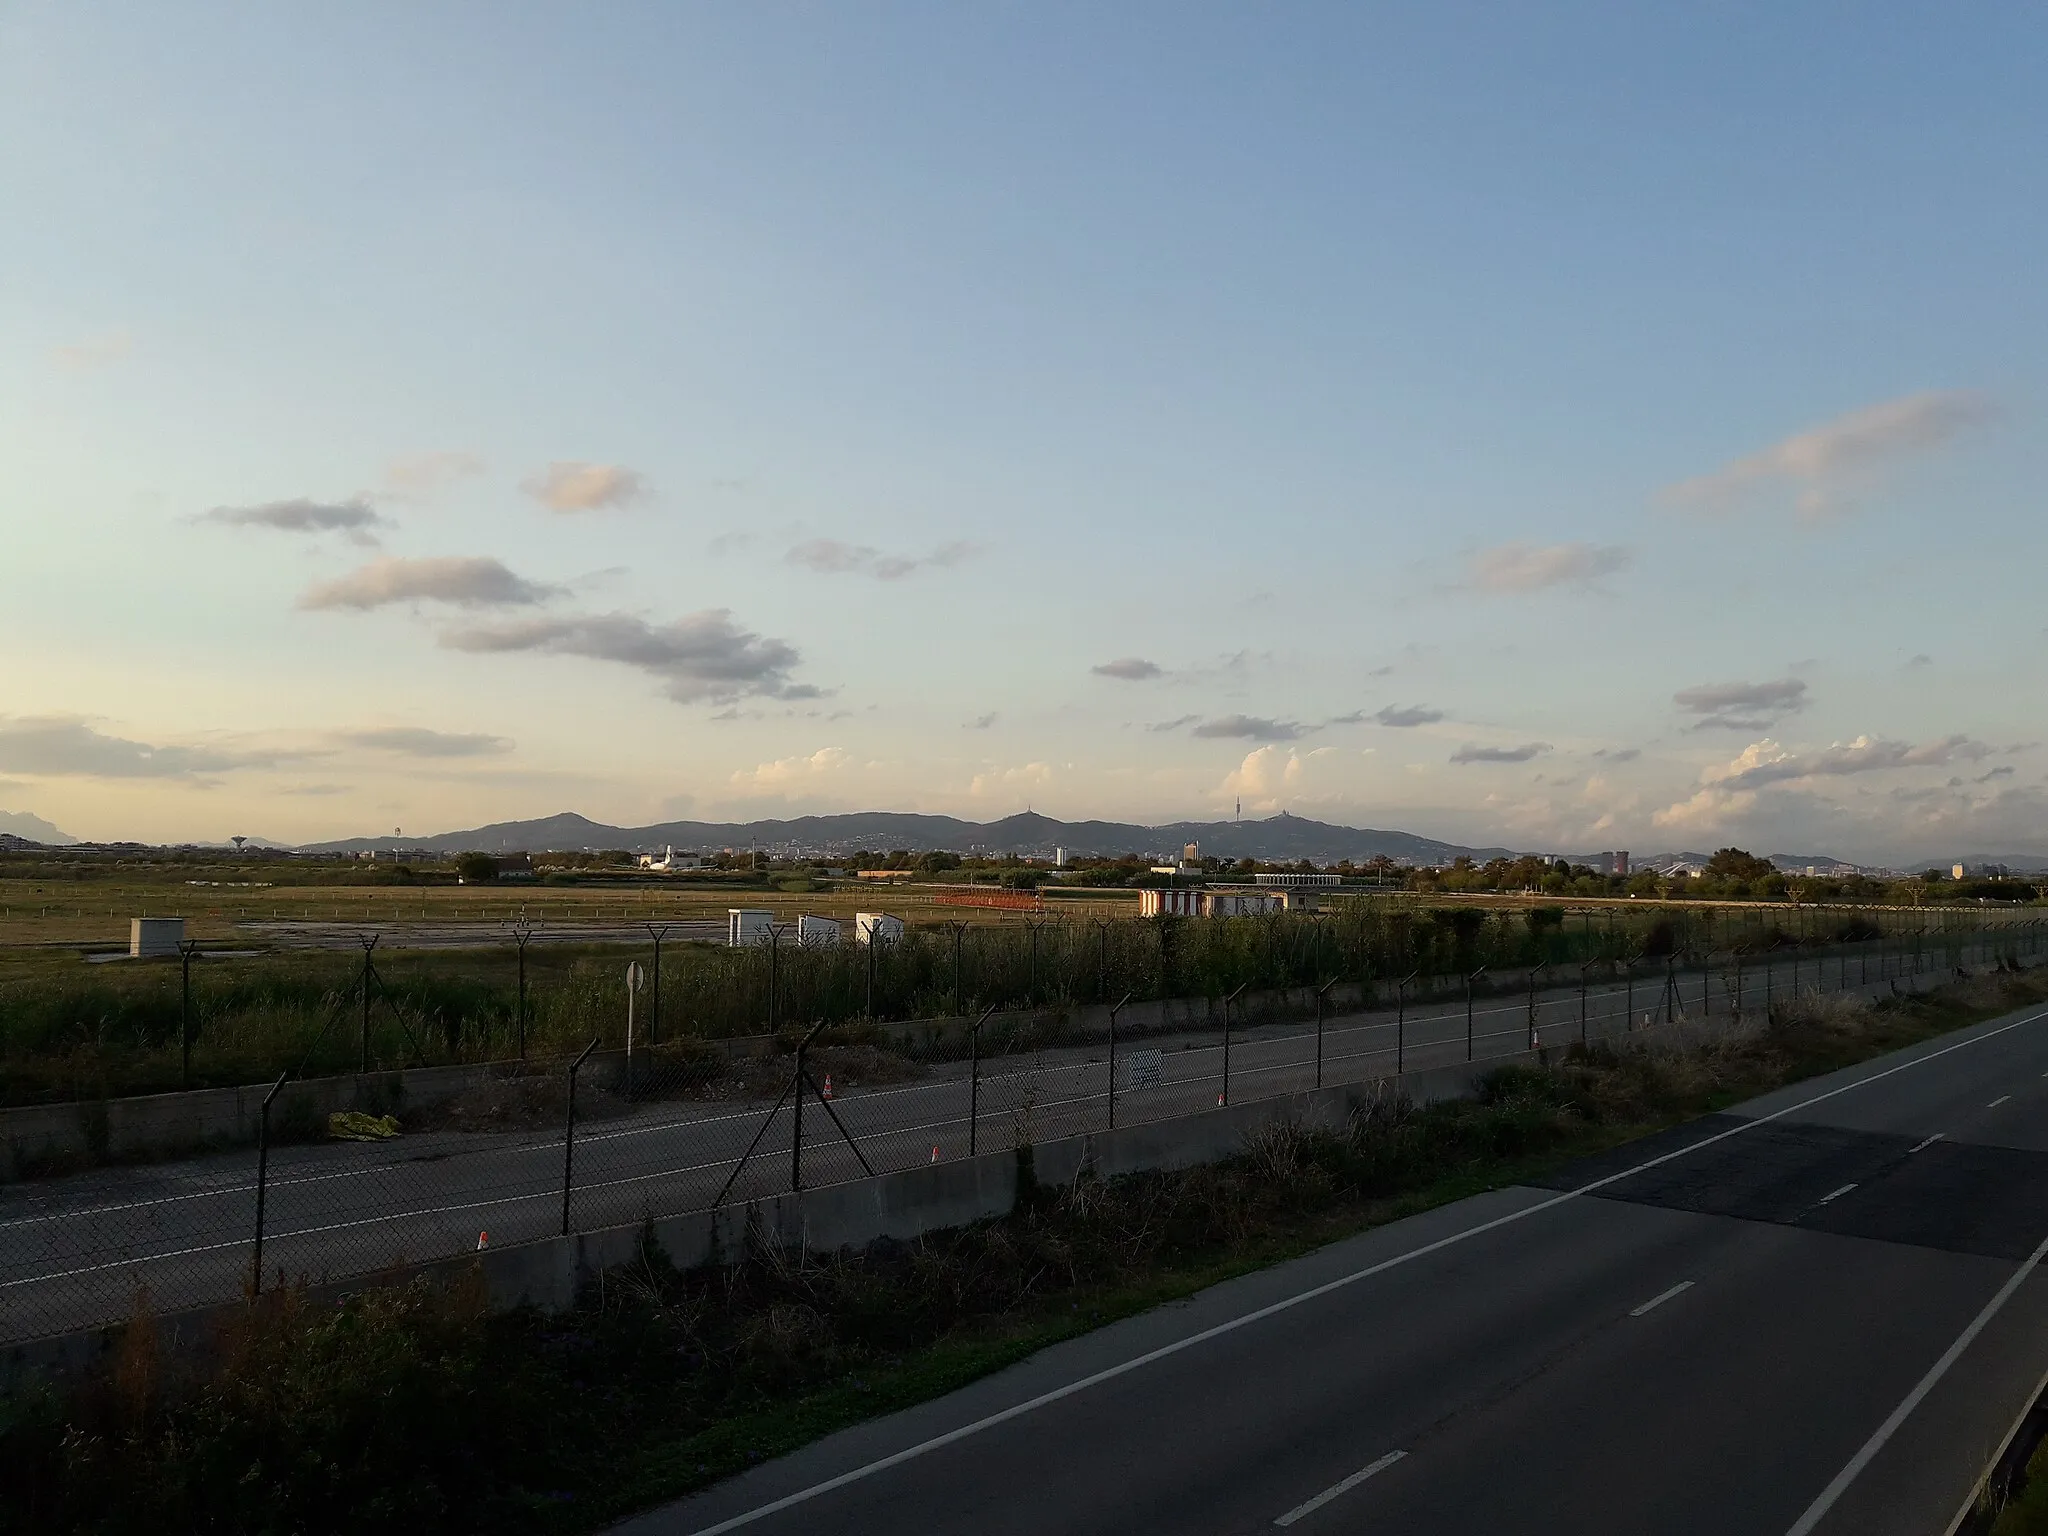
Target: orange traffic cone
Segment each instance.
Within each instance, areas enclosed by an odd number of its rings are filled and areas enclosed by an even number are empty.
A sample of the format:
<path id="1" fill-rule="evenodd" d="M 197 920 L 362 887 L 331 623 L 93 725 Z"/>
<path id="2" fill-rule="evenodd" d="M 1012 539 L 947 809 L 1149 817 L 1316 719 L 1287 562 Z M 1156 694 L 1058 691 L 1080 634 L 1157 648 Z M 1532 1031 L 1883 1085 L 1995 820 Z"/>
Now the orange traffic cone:
<path id="1" fill-rule="evenodd" d="M 482 1251 L 486 1249 L 488 1244 L 488 1231 L 480 1231 L 476 1246 L 476 1251 Z"/>
<path id="2" fill-rule="evenodd" d="M 833 1086 L 831 1074 L 827 1073 L 824 1078 L 820 1096 L 827 1101 L 833 1098 Z"/>
<path id="3" fill-rule="evenodd" d="M 931 1149 L 931 1153 L 930 1162 L 935 1163 L 939 1161 L 939 1148 L 935 1144 Z"/>

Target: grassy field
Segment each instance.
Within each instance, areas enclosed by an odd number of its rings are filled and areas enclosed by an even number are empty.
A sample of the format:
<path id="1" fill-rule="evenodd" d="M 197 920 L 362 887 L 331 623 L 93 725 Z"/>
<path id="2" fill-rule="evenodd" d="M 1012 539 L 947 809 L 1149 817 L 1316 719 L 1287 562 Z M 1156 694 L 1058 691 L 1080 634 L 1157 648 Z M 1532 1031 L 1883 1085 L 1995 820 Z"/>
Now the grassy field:
<path id="1" fill-rule="evenodd" d="M 369 1063 L 373 1068 L 503 1059 L 571 1053 L 590 1040 L 624 1043 L 626 962 L 653 960 L 648 924 L 722 922 L 732 906 L 849 918 L 857 910 L 888 911 L 909 923 L 905 939 L 872 956 L 863 946 L 737 950 L 672 936 L 662 951 L 660 1027 L 663 1038 L 732 1039 L 800 1023 L 940 1018 L 989 1006 L 1062 1006 L 1134 998 L 1223 996 L 1237 988 L 1317 985 L 1338 978 L 1386 981 L 1554 967 L 1554 974 L 1739 945 L 1750 951 L 1899 944 L 1899 917 L 1862 909 L 1729 909 L 1710 914 L 1642 902 L 1602 908 L 1503 901 L 1443 903 L 1396 893 L 1342 898 L 1321 915 L 1139 922 L 1131 893 L 1059 893 L 1040 912 L 953 904 L 987 896 L 963 885 L 819 886 L 807 879 L 460 886 L 370 884 L 362 866 L 277 863 L 244 870 L 198 866 L 168 872 L 82 864 L 80 876 L 14 873 L 0 879 L 0 1103 L 56 1102 L 352 1071 L 361 1061 L 365 972 L 357 934 L 382 934 L 370 979 Z M 177 960 L 94 959 L 124 951 L 128 915 L 181 915 L 204 949 L 227 952 L 183 969 Z M 1927 933 L 1928 964 L 1980 922 L 2024 923 L 2023 913 L 1963 911 Z M 539 925 L 523 961 L 511 940 L 519 924 Z M 638 1013 L 643 1043 L 653 1022 L 652 986 Z"/>
<path id="2" fill-rule="evenodd" d="M 1868 1058 L 2048 995 L 2041 978 L 1998 976 L 1876 1007 L 1839 998 L 1789 1003 L 1759 1034 L 1690 1051 L 1578 1052 L 1550 1069 L 1496 1073 L 1481 1099 L 1415 1109 L 1387 1103 L 1336 1135 L 1275 1129 L 1229 1163 L 1045 1189 L 1009 1217 L 913 1243 L 827 1260 L 757 1252 L 735 1267 L 679 1275 L 654 1256 L 607 1275 L 570 1314 L 487 1317 L 475 1286 L 406 1285 L 322 1307 L 292 1288 L 270 1294 L 226 1334 L 218 1359 L 180 1369 L 162 1357 L 145 1308 L 104 1375 L 73 1392 L 37 1391 L 0 1403 L 0 1473 L 13 1529 L 34 1536 L 196 1529 L 224 1533 L 360 1531 L 582 1533 L 861 1420 L 941 1394 L 1059 1340 L 1392 1219 L 1520 1178 L 1803 1077 Z"/>

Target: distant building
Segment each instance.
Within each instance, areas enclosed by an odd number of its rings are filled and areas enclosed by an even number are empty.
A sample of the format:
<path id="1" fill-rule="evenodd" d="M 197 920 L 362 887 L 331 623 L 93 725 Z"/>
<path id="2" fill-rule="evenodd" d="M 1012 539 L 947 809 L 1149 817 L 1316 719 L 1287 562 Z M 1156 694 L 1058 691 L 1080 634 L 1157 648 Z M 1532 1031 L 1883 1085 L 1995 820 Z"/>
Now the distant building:
<path id="1" fill-rule="evenodd" d="M 1254 873 L 1253 878 L 1255 885 L 1266 887 L 1329 887 L 1342 885 L 1342 876 L 1334 873 L 1309 873 L 1288 872 L 1284 873 Z"/>
<path id="2" fill-rule="evenodd" d="M 1958 862 L 1953 865 L 1952 878 L 1957 881 L 1963 881 L 1966 877 L 1966 867 L 1964 863 Z"/>
<path id="3" fill-rule="evenodd" d="M 1053 863 L 1055 868 L 1065 868 L 1068 860 L 1067 850 L 1062 846 L 1056 846 L 1054 850 Z"/>

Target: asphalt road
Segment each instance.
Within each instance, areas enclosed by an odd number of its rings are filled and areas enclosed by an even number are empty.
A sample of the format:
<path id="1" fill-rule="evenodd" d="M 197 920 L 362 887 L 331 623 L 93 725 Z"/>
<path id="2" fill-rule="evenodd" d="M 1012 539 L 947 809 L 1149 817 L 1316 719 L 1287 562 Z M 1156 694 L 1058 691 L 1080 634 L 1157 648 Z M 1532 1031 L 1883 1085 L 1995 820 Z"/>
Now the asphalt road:
<path id="1" fill-rule="evenodd" d="M 1529 1532 L 1595 1534 L 1943 1533 L 2048 1368 L 2048 1281 L 2033 1270 L 2048 1247 L 2048 1010 L 2018 1014 L 1771 1096 L 1571 1169 L 1547 1187 L 1510 1187 L 1395 1224 L 1058 1347 L 942 1400 L 862 1426 L 619 1528 L 623 1536 L 709 1536 L 715 1532 L 968 1533 Z"/>
<path id="2" fill-rule="evenodd" d="M 255 1155 L 241 1152 L 0 1187 L 0 1341 L 39 1337 L 125 1318 L 142 1288 L 159 1311 L 229 1300 L 240 1293 L 252 1258 L 256 1200 Z M 392 1143 L 284 1146 L 271 1152 L 265 1212 L 264 1271 L 321 1282 L 554 1234 L 562 1227 L 563 1136 L 559 1128 L 524 1132 L 409 1134 Z M 987 1058 L 976 1090 L 964 1062 L 941 1063 L 909 1081 L 839 1091 L 833 1104 L 858 1154 L 814 1103 L 806 1112 L 804 1180 L 810 1186 L 888 1170 L 1102 1128 L 1109 1115 L 1107 1043 Z M 712 1206 L 758 1131 L 758 1150 L 729 1187 L 730 1200 L 780 1193 L 790 1187 L 791 1110 L 769 1115 L 771 1102 L 667 1102 L 633 1105 L 631 1114 L 584 1120 L 576 1141 L 570 1222 L 579 1231 Z M 1315 1029 L 1300 1023 L 1237 1031 L 1225 1083 L 1223 1041 L 1214 1029 L 1124 1041 L 1115 1103 L 1119 1123 L 1167 1118 L 1214 1106 L 1226 1089 L 1233 1103 L 1309 1088 L 1317 1081 Z M 1329 1019 L 1322 1034 L 1322 1081 L 1333 1084 L 1464 1062 L 1481 1060 L 1522 1050 L 1530 1043 L 1531 1010 L 1525 993 L 1464 1002 L 1455 996 Z M 1624 985 L 1550 988 L 1537 993 L 1533 1017 L 1540 1042 L 1554 1046 L 1662 1026 L 1663 976 Z M 1729 973 L 1711 972 L 1712 1016 L 1725 1020 L 1738 999 L 1754 1014 L 1794 985 L 1789 958 L 1771 975 L 1752 963 L 1734 992 Z M 1868 955 L 1804 962 L 1800 983 L 1889 991 Z M 1681 1002 L 1697 1016 L 1702 974 L 1680 973 Z M 1931 967 L 1901 985 L 1934 984 L 1943 974 Z"/>

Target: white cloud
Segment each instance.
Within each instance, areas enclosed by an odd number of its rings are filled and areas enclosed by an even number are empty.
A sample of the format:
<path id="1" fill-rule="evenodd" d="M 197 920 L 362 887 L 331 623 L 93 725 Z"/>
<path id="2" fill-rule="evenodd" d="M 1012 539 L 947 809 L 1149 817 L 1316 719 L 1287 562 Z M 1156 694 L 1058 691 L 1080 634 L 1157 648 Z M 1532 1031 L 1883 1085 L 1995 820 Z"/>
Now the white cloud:
<path id="1" fill-rule="evenodd" d="M 939 546 L 928 555 L 919 557 L 885 553 L 871 546 L 848 544 L 838 540 L 822 538 L 805 541 L 786 551 L 785 562 L 824 574 L 861 574 L 885 581 L 899 580 L 923 568 L 952 568 L 978 552 L 980 546 L 968 541 L 953 541 Z"/>
<path id="2" fill-rule="evenodd" d="M 486 557 L 448 557 L 409 559 L 385 556 L 340 577 L 310 586 L 297 602 L 301 610 L 344 609 L 366 610 L 398 602 L 431 601 L 467 607 L 532 605 L 552 596 L 560 589 L 520 578 L 498 560 Z"/>
<path id="3" fill-rule="evenodd" d="M 1653 825 L 1675 829 L 1708 828 L 1744 816 L 1757 808 L 1759 792 L 1775 787 L 1817 787 L 1822 781 L 1864 774 L 1978 761 L 1990 754 L 1991 748 L 1965 735 L 1958 734 L 1921 744 L 1863 736 L 1806 754 L 1792 752 L 1768 738 L 1752 743 L 1728 763 L 1710 767 L 1701 774 L 1702 786 L 1689 798 L 1652 814 Z"/>
<path id="4" fill-rule="evenodd" d="M 1727 511 L 1759 492 L 1781 487 L 1796 492 L 1795 507 L 1802 518 L 1818 519 L 1843 508 L 1848 490 L 1872 481 L 1889 461 L 1942 447 L 1969 427 L 1989 419 L 1991 408 L 1984 396 L 1967 391 L 1922 392 L 1865 407 L 1783 439 L 1760 452 L 1733 461 L 1712 472 L 1668 487 L 1666 500 L 1708 512 Z"/>
<path id="5" fill-rule="evenodd" d="M 794 756 L 762 763 L 750 770 L 737 771 L 731 775 L 731 782 L 740 788 L 758 791 L 785 791 L 793 787 L 815 785 L 818 781 L 836 778 L 854 764 L 851 754 L 839 747 L 827 746 L 807 756 Z"/>
<path id="6" fill-rule="evenodd" d="M 1632 558 L 1626 548 L 1578 542 L 1543 545 L 1513 542 L 1476 552 L 1469 561 L 1470 584 L 1479 590 L 1502 593 L 1527 593 L 1561 585 L 1584 586 L 1626 568 Z"/>
<path id="7" fill-rule="evenodd" d="M 1269 744 L 1248 753 L 1234 772 L 1226 776 L 1219 788 L 1222 795 L 1245 798 L 1255 810 L 1268 811 L 1280 808 L 1282 799 L 1299 788 L 1304 771 L 1303 760 L 1294 749 Z"/>
<path id="8" fill-rule="evenodd" d="M 993 795 L 1012 795 L 1021 790 L 1029 791 L 1039 789 L 1050 783 L 1054 775 L 1051 765 L 1044 762 L 1031 762 L 1020 766 L 989 770 L 975 775 L 970 782 L 969 793 L 977 798 Z"/>
<path id="9" fill-rule="evenodd" d="M 523 482 L 522 489 L 553 511 L 568 513 L 622 507 L 645 496 L 647 487 L 640 473 L 620 465 L 573 461 L 555 461 Z"/>

